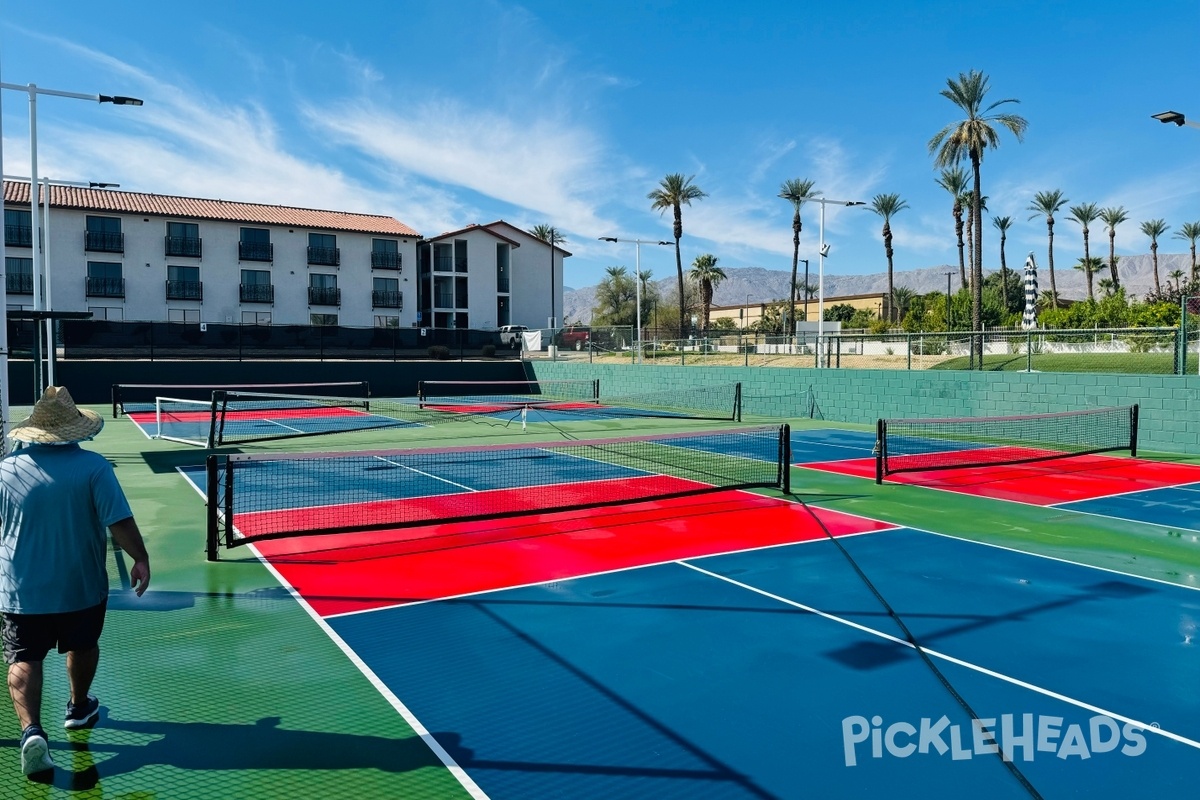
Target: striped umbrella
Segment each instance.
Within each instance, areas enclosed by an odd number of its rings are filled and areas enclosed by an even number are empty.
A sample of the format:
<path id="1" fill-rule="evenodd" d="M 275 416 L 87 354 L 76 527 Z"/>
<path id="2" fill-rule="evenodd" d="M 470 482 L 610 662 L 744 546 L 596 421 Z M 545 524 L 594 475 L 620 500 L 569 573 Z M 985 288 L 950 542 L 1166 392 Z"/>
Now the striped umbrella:
<path id="1" fill-rule="evenodd" d="M 1026 261 L 1024 270 L 1025 306 L 1022 321 L 1022 328 L 1028 330 L 1036 328 L 1036 305 L 1038 294 L 1037 269 L 1034 255 L 1031 251 Z"/>

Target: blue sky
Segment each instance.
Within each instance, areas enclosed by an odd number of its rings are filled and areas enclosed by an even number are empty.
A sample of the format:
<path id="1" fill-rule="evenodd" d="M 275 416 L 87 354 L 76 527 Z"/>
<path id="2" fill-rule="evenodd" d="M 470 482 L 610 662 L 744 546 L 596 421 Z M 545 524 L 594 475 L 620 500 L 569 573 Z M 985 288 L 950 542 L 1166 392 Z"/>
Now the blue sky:
<path id="1" fill-rule="evenodd" d="M 40 172 L 55 179 L 120 182 L 122 189 L 388 214 L 429 235 L 502 217 L 523 228 L 550 222 L 567 236 L 567 286 L 596 284 L 608 266 L 634 266 L 633 246 L 599 242 L 597 236 L 670 240 L 670 216 L 651 211 L 645 195 L 670 171 L 690 175 L 710 196 L 684 210 L 684 266 L 701 253 L 715 254 L 721 266 L 791 269 L 791 206 L 776 196 L 784 179 L 810 177 L 829 198 L 866 200 L 896 191 L 910 206 L 893 220 L 897 270 L 956 263 L 950 196 L 937 186 L 926 142 L 960 114 L 939 92 L 948 78 L 975 68 L 991 77 L 990 100 L 1016 98 L 1029 127 L 1023 144 L 1006 132 L 984 161 L 983 186 L 991 213 L 1015 218 L 1008 242 L 1010 266 L 1032 248 L 1045 257 L 1045 223 L 1024 211 L 1037 190 L 1062 189 L 1071 201 L 1125 206 L 1131 220 L 1118 228 L 1117 253 L 1147 253 L 1139 222 L 1161 216 L 1173 227 L 1200 219 L 1200 130 L 1157 123 L 1149 115 L 1173 108 L 1200 122 L 1200 86 L 1195 51 L 1200 2 L 1058 2 L 655 2 L 322 2 L 16 2 L 0 0 L 0 80 L 74 92 L 134 95 L 147 101 L 143 108 L 113 107 L 44 96 L 38 103 Z M 868 210 L 828 208 L 825 224 L 828 275 L 885 271 L 880 219 Z M 28 121 L 25 95 L 4 91 L 4 173 L 28 175 Z M 1081 231 L 1062 214 L 1056 227 L 1056 260 L 1082 256 Z M 800 255 L 816 264 L 819 208 L 806 205 Z M 660 279 L 674 274 L 671 248 L 642 248 L 642 265 Z M 987 222 L 985 266 L 998 267 L 998 237 Z M 1187 244 L 1167 236 L 1159 252 L 1185 252 Z M 1092 242 L 1107 238 L 1097 223 Z"/>

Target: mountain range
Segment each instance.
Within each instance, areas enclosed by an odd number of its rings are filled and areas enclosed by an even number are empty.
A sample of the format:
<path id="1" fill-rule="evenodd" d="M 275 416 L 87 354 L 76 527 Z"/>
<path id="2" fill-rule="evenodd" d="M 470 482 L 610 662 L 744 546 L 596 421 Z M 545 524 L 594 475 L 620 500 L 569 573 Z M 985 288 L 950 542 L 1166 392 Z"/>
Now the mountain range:
<path id="1" fill-rule="evenodd" d="M 785 299 L 789 296 L 790 270 L 771 270 L 755 267 L 724 269 L 727 277 L 714 290 L 713 306 L 734 306 Z M 947 273 L 951 273 L 951 289 L 957 293 L 960 285 L 958 266 L 940 265 L 931 267 L 895 272 L 894 281 L 897 287 L 907 287 L 919 294 L 946 291 Z M 827 272 L 824 279 L 825 299 L 856 295 L 885 293 L 887 289 L 887 272 L 861 275 L 834 275 Z M 1120 256 L 1118 263 L 1120 278 L 1128 296 L 1141 297 L 1155 288 L 1153 262 L 1150 254 Z M 1087 299 L 1086 276 L 1073 268 L 1074 258 L 1056 253 L 1055 281 L 1059 296 L 1065 299 Z M 564 320 L 584 324 L 590 324 L 598 286 L 564 289 Z M 1159 283 L 1165 286 L 1173 271 L 1180 270 L 1186 277 L 1191 271 L 1191 254 L 1158 254 Z M 1049 291 L 1050 281 L 1044 255 L 1034 255 L 1037 259 L 1039 291 Z M 669 297 L 678 280 L 673 275 L 652 282 L 658 289 L 660 297 Z M 1110 275 L 1106 264 L 1093 276 L 1095 291 L 1099 295 L 1099 280 Z M 1009 261 L 1008 269 L 1024 273 L 1024 258 Z M 809 269 L 809 282 L 817 283 L 817 269 Z M 802 267 L 797 279 L 802 286 L 805 275 Z M 997 271 L 989 268 L 985 274 Z"/>

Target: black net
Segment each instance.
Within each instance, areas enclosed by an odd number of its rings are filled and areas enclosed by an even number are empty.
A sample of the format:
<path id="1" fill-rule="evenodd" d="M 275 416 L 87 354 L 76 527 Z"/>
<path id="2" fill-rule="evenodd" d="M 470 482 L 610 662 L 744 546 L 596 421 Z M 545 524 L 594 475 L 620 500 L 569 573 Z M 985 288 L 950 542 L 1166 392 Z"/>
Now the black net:
<path id="1" fill-rule="evenodd" d="M 363 398 L 369 396 L 369 384 L 365 381 L 340 382 L 275 383 L 265 384 L 113 384 L 112 389 L 113 418 L 123 414 L 155 411 L 157 398 L 172 398 L 182 400 L 212 401 L 215 391 L 245 391 L 279 393 L 298 395 L 321 395 Z"/>
<path id="2" fill-rule="evenodd" d="M 1021 463 L 1110 451 L 1128 450 L 1136 456 L 1138 405 L 1062 413 L 986 418 L 883 420 L 878 421 L 877 462 L 877 480 L 894 473 Z"/>
<path id="3" fill-rule="evenodd" d="M 207 462 L 209 556 L 215 559 L 218 543 L 232 546 L 264 539 L 406 527 L 590 508 L 697 494 L 726 489 L 779 487 L 788 490 L 788 425 L 644 437 L 568 442 L 434 449 L 327 453 L 210 455 Z"/>
<path id="4" fill-rule="evenodd" d="M 422 405 L 439 406 L 482 404 L 527 404 L 537 402 L 559 402 L 568 401 L 595 402 L 599 395 L 599 381 L 590 379 L 568 380 L 461 381 L 423 381 L 418 384 L 418 397 Z"/>

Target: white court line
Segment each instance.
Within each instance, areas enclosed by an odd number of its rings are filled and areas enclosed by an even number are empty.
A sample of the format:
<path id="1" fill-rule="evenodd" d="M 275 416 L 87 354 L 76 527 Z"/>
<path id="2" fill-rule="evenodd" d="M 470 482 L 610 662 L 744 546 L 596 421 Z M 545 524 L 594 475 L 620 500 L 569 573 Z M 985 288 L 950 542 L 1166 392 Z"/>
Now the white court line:
<path id="1" fill-rule="evenodd" d="M 931 656 L 979 673 L 1097 714 L 1101 714 L 1191 747 L 1200 749 L 1199 742 L 1156 726 L 1053 691 L 922 646 L 922 651 Z M 683 561 L 677 561 L 679 565 L 762 596 L 867 634 L 916 650 L 911 642 L 895 636 L 797 602 Z"/>

